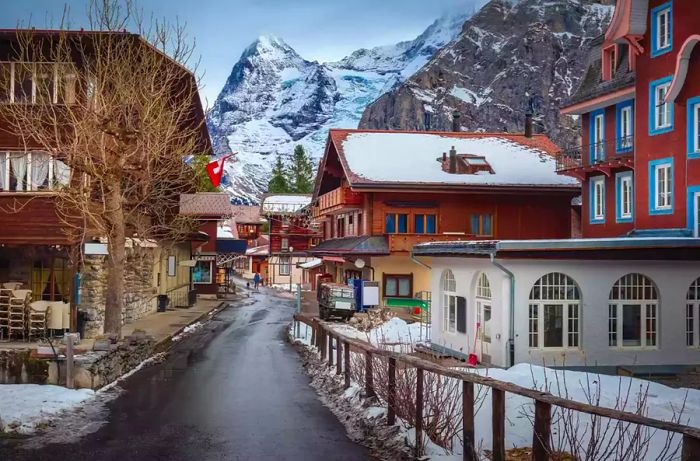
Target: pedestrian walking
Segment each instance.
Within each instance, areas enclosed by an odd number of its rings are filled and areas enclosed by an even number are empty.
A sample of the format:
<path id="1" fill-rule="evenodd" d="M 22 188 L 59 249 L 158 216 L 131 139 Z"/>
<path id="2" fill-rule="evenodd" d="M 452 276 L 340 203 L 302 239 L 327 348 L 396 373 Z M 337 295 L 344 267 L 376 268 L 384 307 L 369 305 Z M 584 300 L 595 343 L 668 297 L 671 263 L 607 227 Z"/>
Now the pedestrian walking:
<path id="1" fill-rule="evenodd" d="M 260 273 L 256 272 L 253 279 L 254 285 L 254 289 L 257 293 L 259 290 L 259 286 L 261 279 Z"/>

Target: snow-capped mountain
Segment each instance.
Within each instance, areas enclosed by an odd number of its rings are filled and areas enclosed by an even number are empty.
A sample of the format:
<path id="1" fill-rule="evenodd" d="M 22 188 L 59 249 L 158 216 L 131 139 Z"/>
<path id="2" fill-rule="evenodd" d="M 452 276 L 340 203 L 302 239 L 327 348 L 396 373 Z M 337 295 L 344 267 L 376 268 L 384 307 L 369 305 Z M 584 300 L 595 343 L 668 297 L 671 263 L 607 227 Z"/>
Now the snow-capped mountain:
<path id="1" fill-rule="evenodd" d="M 328 129 L 332 127 L 356 128 L 366 106 L 384 93 L 402 82 L 420 68 L 441 48 L 460 33 L 462 25 L 473 13 L 463 11 L 458 13 L 445 15 L 433 23 L 415 40 L 369 49 L 360 49 L 338 62 L 322 63 L 306 60 L 281 39 L 271 36 L 261 36 L 245 50 L 233 69 L 208 116 L 208 125 L 217 153 L 238 152 L 234 160 L 226 163 L 226 188 L 235 197 L 243 201 L 256 202 L 265 190 L 272 165 L 277 154 L 290 156 L 296 144 L 302 144 L 316 160 L 322 154 Z"/>
<path id="2" fill-rule="evenodd" d="M 452 128 L 453 113 L 459 110 L 461 129 L 473 131 L 522 131 L 526 112 L 532 102 L 536 114 L 537 128 L 563 146 L 577 142 L 578 131 L 569 117 L 560 117 L 560 105 L 575 89 L 585 69 L 590 41 L 604 32 L 612 16 L 614 2 L 607 0 L 492 0 L 466 22 L 459 36 L 437 52 L 425 66 L 368 106 L 360 123 L 362 128 L 425 129 L 428 122 L 432 129 L 443 130 Z"/>

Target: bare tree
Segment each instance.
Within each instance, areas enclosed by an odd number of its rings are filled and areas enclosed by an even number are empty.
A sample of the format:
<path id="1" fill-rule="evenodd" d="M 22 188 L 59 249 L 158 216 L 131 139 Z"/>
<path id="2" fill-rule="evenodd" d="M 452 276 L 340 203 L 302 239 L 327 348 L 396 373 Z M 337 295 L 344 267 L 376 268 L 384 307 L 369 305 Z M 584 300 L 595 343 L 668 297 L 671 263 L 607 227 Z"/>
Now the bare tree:
<path id="1" fill-rule="evenodd" d="M 106 238 L 109 250 L 104 332 L 120 336 L 124 303 L 126 252 L 127 240 L 181 240 L 192 228 L 192 222 L 177 216 L 179 194 L 196 190 L 195 174 L 183 161 L 184 156 L 209 150 L 209 145 L 195 76 L 187 67 L 193 55 L 193 46 L 189 44 L 183 25 L 144 17 L 131 0 L 91 0 L 88 10 L 91 30 L 81 32 L 62 30 L 46 32 L 29 29 L 18 31 L 15 46 L 15 74 L 26 75 L 34 82 L 25 88 L 15 86 L 14 103 L 3 107 L 9 123 L 27 151 L 42 151 L 50 156 L 48 161 L 69 168 L 72 176 L 60 187 L 54 185 L 58 213 L 67 231 L 79 242 L 98 235 Z"/>

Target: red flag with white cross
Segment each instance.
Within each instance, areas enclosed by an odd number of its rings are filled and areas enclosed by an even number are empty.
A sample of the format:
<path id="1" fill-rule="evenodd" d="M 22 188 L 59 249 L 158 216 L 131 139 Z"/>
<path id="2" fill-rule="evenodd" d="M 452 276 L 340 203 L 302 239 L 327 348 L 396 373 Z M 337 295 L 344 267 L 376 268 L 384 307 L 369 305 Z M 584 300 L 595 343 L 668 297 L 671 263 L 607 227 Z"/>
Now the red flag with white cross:
<path id="1" fill-rule="evenodd" d="M 206 165 L 206 169 L 210 178 L 211 182 L 214 187 L 218 187 L 220 185 L 224 170 L 223 167 L 225 160 L 233 156 L 233 154 L 229 154 L 214 160 Z"/>

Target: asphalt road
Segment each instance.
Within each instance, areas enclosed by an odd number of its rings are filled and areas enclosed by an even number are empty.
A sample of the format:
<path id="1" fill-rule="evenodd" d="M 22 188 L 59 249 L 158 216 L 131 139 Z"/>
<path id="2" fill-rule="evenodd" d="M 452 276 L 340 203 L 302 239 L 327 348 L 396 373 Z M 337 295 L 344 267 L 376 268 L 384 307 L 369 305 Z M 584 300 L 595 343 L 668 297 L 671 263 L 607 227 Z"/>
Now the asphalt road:
<path id="1" fill-rule="evenodd" d="M 202 330 L 176 344 L 165 362 L 142 370 L 125 381 L 123 394 L 108 403 L 107 423 L 99 430 L 71 443 L 52 444 L 28 451 L 26 441 L 0 441 L 0 460 L 70 461 L 183 460 L 334 460 L 372 460 L 367 449 L 350 441 L 342 425 L 328 409 L 321 404 L 302 369 L 298 355 L 284 338 L 293 310 L 292 300 L 276 297 L 265 291 L 225 309 Z"/>

